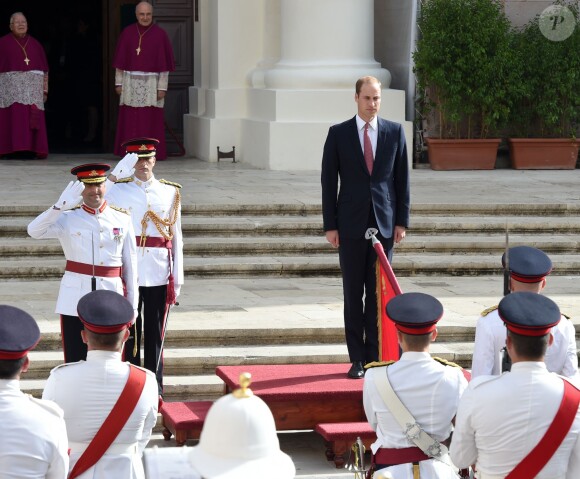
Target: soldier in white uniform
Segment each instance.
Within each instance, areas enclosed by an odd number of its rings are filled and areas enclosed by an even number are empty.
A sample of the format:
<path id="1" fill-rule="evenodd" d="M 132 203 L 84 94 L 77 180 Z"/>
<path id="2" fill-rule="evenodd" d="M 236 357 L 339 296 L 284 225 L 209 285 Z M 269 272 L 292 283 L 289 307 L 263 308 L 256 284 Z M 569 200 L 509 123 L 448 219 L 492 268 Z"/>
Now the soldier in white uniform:
<path id="1" fill-rule="evenodd" d="M 141 458 L 157 419 L 158 403 L 157 385 L 154 374 L 144 369 L 139 368 L 121 360 L 123 345 L 129 335 L 128 329 L 133 319 L 133 307 L 127 300 L 115 292 L 104 290 L 97 290 L 86 295 L 78 302 L 78 315 L 85 327 L 81 334 L 88 347 L 87 361 L 64 364 L 53 369 L 47 381 L 42 397 L 55 401 L 63 410 L 69 438 L 71 472 L 75 470 L 75 466 L 86 449 L 89 456 L 94 454 L 92 439 L 101 431 L 116 427 L 120 428 L 111 445 L 99 439 L 95 440 L 106 452 L 96 457 L 96 462 L 78 475 L 78 479 L 138 479 L 145 478 Z M 130 372 L 140 374 L 143 386 L 140 394 L 136 395 L 133 402 L 127 399 L 118 401 L 128 416 L 125 424 L 118 420 L 113 423 L 106 420 L 130 380 Z M 130 389 L 137 388 L 129 384 Z"/>
<path id="2" fill-rule="evenodd" d="M 506 334 L 506 328 L 499 316 L 497 306 L 484 310 L 476 325 L 474 349 L 472 363 L 472 374 L 474 378 L 481 375 L 501 375 L 501 358 L 502 350 L 505 346 Z M 526 245 L 509 248 L 508 253 L 510 280 L 510 292 L 517 292 L 526 291 L 540 294 L 546 286 L 546 278 L 552 270 L 552 263 L 549 257 L 541 250 Z M 545 363 L 548 370 L 571 378 L 578 375 L 578 360 L 574 325 L 565 315 L 554 328 L 552 332 L 554 340 L 548 348 L 545 358 Z M 502 259 L 502 265 L 506 267 L 505 253 Z"/>
<path id="3" fill-rule="evenodd" d="M 407 436 L 397 420 L 398 411 L 385 401 L 379 384 L 389 382 L 396 395 L 423 430 L 439 443 L 448 446 L 452 428 L 452 421 L 455 416 L 459 400 L 467 385 L 463 370 L 455 364 L 433 358 L 429 354 L 430 345 L 437 336 L 436 324 L 443 315 L 443 307 L 437 299 L 424 293 L 405 293 L 392 298 L 387 305 L 387 313 L 396 325 L 399 344 L 404 352 L 398 361 L 389 363 L 370 363 L 365 374 L 363 392 L 363 402 L 367 419 L 377 434 L 377 439 L 372 445 L 373 463 L 376 470 L 384 469 L 398 479 L 412 479 L 416 477 L 423 479 L 433 479 L 458 478 L 457 469 L 451 466 L 447 456 L 447 462 L 429 457 Z"/>
<path id="4" fill-rule="evenodd" d="M 0 416 L 2 420 L 2 437 L 0 441 L 0 476 L 4 479 L 63 479 L 67 477 L 69 460 L 67 452 L 68 444 L 65 424 L 62 410 L 53 402 L 36 399 L 21 392 L 19 381 L 22 373 L 27 372 L 29 365 L 28 351 L 34 348 L 40 339 L 40 331 L 35 321 L 29 314 L 13 306 L 0 305 Z"/>
<path id="5" fill-rule="evenodd" d="M 41 214 L 28 225 L 28 232 L 30 236 L 37 239 L 58 238 L 67 261 L 64 274 L 62 278 L 55 312 L 60 314 L 64 356 L 65 362 L 75 362 L 86 358 L 86 346 L 82 341 L 80 334 L 82 325 L 77 316 L 77 304 L 80 298 L 94 289 L 103 289 L 125 294 L 136 311 L 137 307 L 137 291 L 136 276 L 137 268 L 135 239 L 132 222 L 128 212 L 108 204 L 105 200 L 105 173 L 111 167 L 106 164 L 85 164 L 72 169 L 71 173 L 77 176 L 77 181 L 69 183 L 54 206 Z"/>
<path id="6" fill-rule="evenodd" d="M 507 348 L 512 361 L 511 371 L 498 376 L 481 376 L 471 381 L 460 402 L 451 449 L 451 458 L 459 467 L 475 464 L 478 479 L 500 479 L 511 473 L 526 456 L 540 469 L 535 469 L 526 461 L 522 466 L 522 474 L 513 477 L 545 479 L 575 479 L 580 477 L 580 415 L 577 402 L 570 407 L 572 425 L 554 421 L 565 436 L 561 444 L 552 437 L 545 443 L 538 445 L 552 423 L 563 399 L 564 390 L 567 398 L 577 396 L 580 392 L 565 378 L 549 372 L 543 360 L 547 348 L 553 339 L 553 328 L 561 319 L 560 311 L 555 303 L 547 297 L 530 292 L 515 292 L 504 297 L 499 304 L 499 314 L 507 328 Z M 552 446 L 555 450 L 554 454 L 547 453 Z"/>
<path id="7" fill-rule="evenodd" d="M 140 365 L 140 349 L 142 330 L 144 335 L 144 367 L 156 374 L 159 387 L 159 395 L 163 393 L 163 341 L 169 309 L 179 295 L 184 280 L 183 263 L 183 243 L 181 223 L 181 204 L 180 185 L 155 178 L 153 171 L 156 161 L 156 151 L 157 139 L 139 138 L 124 143 L 128 155 L 115 167 L 107 182 L 107 199 L 115 204 L 131 211 L 137 244 L 139 299 L 139 310 L 137 320 L 125 350 L 125 358 L 134 364 Z"/>

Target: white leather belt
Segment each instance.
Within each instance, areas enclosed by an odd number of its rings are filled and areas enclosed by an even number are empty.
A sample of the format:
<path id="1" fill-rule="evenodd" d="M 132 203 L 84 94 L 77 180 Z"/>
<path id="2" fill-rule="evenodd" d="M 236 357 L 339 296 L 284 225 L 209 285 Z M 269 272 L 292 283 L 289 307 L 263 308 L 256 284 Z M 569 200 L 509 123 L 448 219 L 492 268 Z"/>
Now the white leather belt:
<path id="1" fill-rule="evenodd" d="M 116 444 L 114 443 L 106 450 L 105 455 L 113 454 L 118 455 L 132 455 L 137 454 L 138 448 L 138 443 L 124 444 Z M 71 450 L 71 454 L 82 454 L 88 446 L 88 443 L 73 442 L 69 442 L 69 447 Z"/>

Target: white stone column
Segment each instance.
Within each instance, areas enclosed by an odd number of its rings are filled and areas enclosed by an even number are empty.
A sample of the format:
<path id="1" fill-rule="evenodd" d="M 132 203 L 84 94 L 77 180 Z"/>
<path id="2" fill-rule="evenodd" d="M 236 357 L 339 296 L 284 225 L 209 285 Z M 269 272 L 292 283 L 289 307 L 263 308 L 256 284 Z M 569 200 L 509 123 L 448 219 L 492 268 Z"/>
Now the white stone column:
<path id="1" fill-rule="evenodd" d="M 351 88 L 358 77 L 366 75 L 376 76 L 382 83 L 384 88 L 388 88 L 391 75 L 374 60 L 374 0 L 280 0 L 280 59 L 270 70 L 264 73 L 264 87 L 274 89 L 306 89 Z"/>
<path id="2" fill-rule="evenodd" d="M 383 85 L 381 116 L 404 124 L 408 142 L 412 139 L 410 123 L 405 121 L 404 91 L 389 90 L 391 75 L 374 58 L 374 0 L 199 0 L 200 20 L 195 29 L 196 47 L 196 84 L 190 88 L 190 112 L 184 116 L 185 144 L 188 153 L 206 161 L 217 161 L 216 145 L 226 150 L 236 145 L 236 159 L 260 168 L 285 170 L 300 169 L 319 170 L 324 142 L 330 125 L 352 118 L 357 111 L 354 96 L 355 81 L 368 74 L 377 77 Z"/>

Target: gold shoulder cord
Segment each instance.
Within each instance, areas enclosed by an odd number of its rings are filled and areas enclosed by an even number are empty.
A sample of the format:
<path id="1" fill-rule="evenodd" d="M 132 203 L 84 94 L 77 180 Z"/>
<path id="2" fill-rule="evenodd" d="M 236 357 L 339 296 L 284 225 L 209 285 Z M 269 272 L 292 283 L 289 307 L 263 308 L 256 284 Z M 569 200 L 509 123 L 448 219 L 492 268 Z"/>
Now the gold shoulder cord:
<path id="1" fill-rule="evenodd" d="M 177 216 L 180 204 L 180 193 L 179 188 L 175 188 L 175 195 L 170 218 L 164 219 L 152 211 L 148 210 L 141 221 L 142 229 L 140 240 L 140 245 L 144 248 L 146 236 L 147 223 L 150 218 L 160 235 L 167 240 L 172 240 L 173 236 L 171 229 L 177 220 Z"/>

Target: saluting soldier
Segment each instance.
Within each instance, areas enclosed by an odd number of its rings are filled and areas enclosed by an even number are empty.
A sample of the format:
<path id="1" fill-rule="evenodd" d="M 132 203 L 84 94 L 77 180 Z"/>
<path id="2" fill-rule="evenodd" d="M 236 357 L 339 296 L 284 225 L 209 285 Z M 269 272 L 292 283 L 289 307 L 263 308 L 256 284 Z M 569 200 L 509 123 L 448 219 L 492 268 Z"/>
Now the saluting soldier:
<path id="1" fill-rule="evenodd" d="M 473 379 L 461 399 L 457 414 L 451 449 L 451 456 L 454 463 L 462 468 L 475 463 L 477 479 L 522 478 L 553 479 L 580 478 L 580 414 L 578 410 L 580 392 L 565 378 L 549 372 L 543 360 L 549 345 L 553 340 L 554 327 L 561 321 L 561 315 L 557 305 L 547 297 L 531 292 L 514 292 L 503 298 L 498 307 L 499 316 L 507 328 L 507 349 L 512 361 L 511 371 L 498 376 L 484 376 Z"/>
<path id="2" fill-rule="evenodd" d="M 427 294 L 410 292 L 393 297 L 387 304 L 387 313 L 396 325 L 398 340 L 403 352 L 399 360 L 395 362 L 369 364 L 364 378 L 363 401 L 367 419 L 377 435 L 377 440 L 371 445 L 373 469 L 388 472 L 398 479 L 433 479 L 458 478 L 458 471 L 451 463 L 447 449 L 459 400 L 468 383 L 463 370 L 455 364 L 429 356 L 430 345 L 437 337 L 436 325 L 443 315 L 443 306 L 437 299 Z"/>
<path id="3" fill-rule="evenodd" d="M 101 163 L 79 165 L 70 171 L 77 177 L 77 181 L 71 181 L 65 189 L 56 204 L 41 214 L 28 225 L 28 234 L 36 239 L 58 238 L 67 261 L 61 283 L 55 312 L 60 314 L 63 345 L 65 362 L 75 362 L 86 358 L 87 349 L 81 338 L 80 333 L 83 328 L 77 314 L 77 306 L 79 299 L 92 290 L 109 290 L 124 294 L 137 311 L 137 285 L 136 281 L 137 267 L 135 239 L 132 222 L 128 211 L 108 204 L 105 198 L 105 190 L 106 172 L 110 169 L 110 165 Z"/>
<path id="4" fill-rule="evenodd" d="M 505 354 L 506 330 L 503 322 L 499 316 L 497 305 L 483 311 L 482 315 L 478 320 L 476 326 L 475 339 L 472 363 L 472 374 L 474 378 L 481 375 L 501 375 L 502 360 L 500 355 Z M 530 292 L 541 294 L 547 283 L 547 277 L 552 270 L 552 262 L 546 253 L 536 248 L 527 246 L 517 246 L 508 249 L 509 264 L 506 266 L 506 255 L 502 255 L 502 266 L 509 269 L 511 292 Z M 561 320 L 554 327 L 552 334 L 554 338 L 545 355 L 545 364 L 549 371 L 569 377 L 575 377 L 578 373 L 578 360 L 574 326 L 567 316 L 563 315 Z"/>
<path id="5" fill-rule="evenodd" d="M 154 177 L 153 171 L 156 161 L 156 147 L 159 140 L 147 138 L 137 138 L 123 144 L 128 155 L 118 163 L 108 180 L 107 198 L 113 203 L 131 211 L 136 238 L 137 250 L 139 297 L 139 310 L 135 327 L 131 329 L 131 336 L 125 347 L 125 358 L 134 364 L 140 365 L 140 349 L 142 330 L 144 335 L 144 367 L 156 374 L 159 387 L 159 395 L 163 394 L 163 341 L 166 329 L 166 322 L 170 306 L 174 304 L 184 281 L 183 262 L 183 243 L 181 223 L 181 185 Z"/>
<path id="6" fill-rule="evenodd" d="M 4 478 L 34 478 L 63 479 L 67 477 L 69 460 L 67 451 L 68 443 L 65 424 L 62 410 L 51 401 L 39 400 L 21 392 L 19 379 L 27 371 L 30 363 L 28 352 L 36 346 L 40 339 L 40 331 L 34 319 L 27 313 L 15 307 L 0 304 L 0 416 L 2 420 L 2 438 L 0 442 L 0 475 Z"/>
<path id="7" fill-rule="evenodd" d="M 134 318 L 133 306 L 122 296 L 115 292 L 106 290 L 97 290 L 86 295 L 78 302 L 78 315 L 84 326 L 82 337 L 88 346 L 87 360 L 72 364 L 63 364 L 52 370 L 45 386 L 42 398 L 54 400 L 63 410 L 68 433 L 70 452 L 70 468 L 69 479 L 78 477 L 100 479 L 124 478 L 145 479 L 141 458 L 157 419 L 158 397 L 155 377 L 151 372 L 122 361 L 123 345 L 129 335 L 128 329 Z"/>

